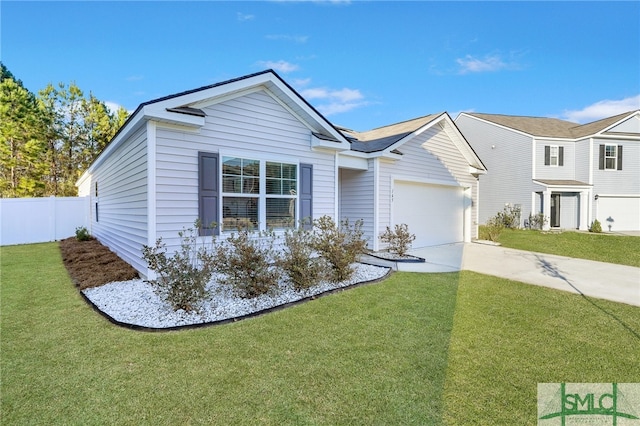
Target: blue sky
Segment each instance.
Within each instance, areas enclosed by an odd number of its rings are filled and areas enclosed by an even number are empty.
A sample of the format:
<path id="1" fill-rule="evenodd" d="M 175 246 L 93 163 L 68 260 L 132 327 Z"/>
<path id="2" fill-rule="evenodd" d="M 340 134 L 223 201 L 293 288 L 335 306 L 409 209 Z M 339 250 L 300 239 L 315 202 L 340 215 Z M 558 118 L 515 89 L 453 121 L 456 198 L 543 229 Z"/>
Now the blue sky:
<path id="1" fill-rule="evenodd" d="M 50 83 L 74 82 L 86 92 L 92 91 L 99 99 L 134 110 L 141 102 L 272 68 L 333 123 L 360 131 L 447 110 L 454 117 L 461 111 L 552 117 L 584 123 L 640 107 L 640 2 L 440 2 L 286 1 L 230 2 L 201 1 L 191 2 L 40 2 L 0 1 L 1 25 L 0 59 L 34 93 Z"/>

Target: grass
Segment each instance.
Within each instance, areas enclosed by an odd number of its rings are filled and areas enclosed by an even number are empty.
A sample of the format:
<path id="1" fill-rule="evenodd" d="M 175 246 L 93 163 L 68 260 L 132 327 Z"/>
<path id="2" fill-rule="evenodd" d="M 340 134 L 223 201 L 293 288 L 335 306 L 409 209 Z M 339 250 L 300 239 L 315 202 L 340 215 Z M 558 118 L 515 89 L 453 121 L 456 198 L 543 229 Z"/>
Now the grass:
<path id="1" fill-rule="evenodd" d="M 559 233 L 553 233 L 530 230 L 519 230 L 505 229 L 501 234 L 498 241 L 502 246 L 517 249 L 565 256 L 618 264 L 640 267 L 640 237 L 567 231 Z"/>
<path id="2" fill-rule="evenodd" d="M 397 273 L 382 283 L 356 288 L 287 309 L 233 324 L 179 332 L 149 333 L 132 331 L 112 325 L 90 309 L 72 286 L 55 244 L 1 247 L 0 375 L 1 379 L 1 424 L 315 424 L 535 424 L 536 387 L 538 382 L 640 382 L 637 348 L 640 341 L 640 309 L 472 273 L 426 274 Z"/>

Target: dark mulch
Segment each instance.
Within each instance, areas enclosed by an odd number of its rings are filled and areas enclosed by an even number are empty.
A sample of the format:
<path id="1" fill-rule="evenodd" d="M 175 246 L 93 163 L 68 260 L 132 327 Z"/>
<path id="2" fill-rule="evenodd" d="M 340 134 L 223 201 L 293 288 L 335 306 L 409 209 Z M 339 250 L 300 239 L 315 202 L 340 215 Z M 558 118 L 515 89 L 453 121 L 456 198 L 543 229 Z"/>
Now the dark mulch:
<path id="1" fill-rule="evenodd" d="M 92 239 L 87 241 L 79 241 L 74 237 L 59 241 L 59 246 L 61 251 L 63 262 L 71 277 L 76 286 L 81 290 L 86 288 L 95 287 L 116 281 L 124 281 L 134 279 L 139 277 L 138 273 L 134 268 L 119 257 L 96 239 Z"/>

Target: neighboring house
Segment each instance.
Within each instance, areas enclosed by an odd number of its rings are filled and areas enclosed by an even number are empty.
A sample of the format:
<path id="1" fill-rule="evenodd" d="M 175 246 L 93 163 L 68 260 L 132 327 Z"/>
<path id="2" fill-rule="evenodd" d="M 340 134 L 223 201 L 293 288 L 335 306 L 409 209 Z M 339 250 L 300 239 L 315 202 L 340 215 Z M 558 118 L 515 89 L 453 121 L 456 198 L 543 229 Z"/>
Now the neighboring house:
<path id="1" fill-rule="evenodd" d="M 473 113 L 461 113 L 456 119 L 456 124 L 472 147 L 484 161 L 490 172 L 479 179 L 483 195 L 479 209 L 479 223 L 484 223 L 507 205 L 520 206 L 522 210 L 521 225 L 524 225 L 530 214 L 542 213 L 547 219 L 547 227 L 555 228 L 587 230 L 596 218 L 605 231 L 640 231 L 640 109 L 583 125 L 557 119 Z"/>
<path id="2" fill-rule="evenodd" d="M 105 149 L 78 181 L 79 195 L 91 197 L 92 213 L 91 233 L 145 275 L 149 272 L 141 256 L 142 245 L 153 245 L 160 236 L 171 249 L 179 246 L 178 232 L 193 225 L 198 217 L 203 224 L 218 223 L 219 227 L 203 229 L 202 234 L 219 234 L 222 239 L 241 224 L 251 223 L 256 229 L 274 229 L 277 233 L 302 221 L 328 215 L 336 219 L 364 220 L 364 228 L 371 250 L 381 250 L 378 234 L 394 224 L 407 223 L 417 238 L 414 246 L 469 241 L 477 234 L 476 210 L 478 194 L 477 177 L 486 170 L 446 112 L 362 133 L 358 133 L 335 127 L 274 72 L 269 70 L 147 102 L 139 106 Z"/>

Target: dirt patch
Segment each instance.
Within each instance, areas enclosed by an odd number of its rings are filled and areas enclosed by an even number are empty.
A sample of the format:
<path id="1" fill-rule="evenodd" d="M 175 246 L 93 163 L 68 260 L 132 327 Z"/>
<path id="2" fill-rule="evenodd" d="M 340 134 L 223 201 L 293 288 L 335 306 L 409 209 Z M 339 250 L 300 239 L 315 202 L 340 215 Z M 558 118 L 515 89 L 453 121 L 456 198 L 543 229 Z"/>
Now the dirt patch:
<path id="1" fill-rule="evenodd" d="M 79 241 L 74 237 L 59 241 L 59 246 L 61 251 L 63 262 L 71 277 L 76 286 L 81 290 L 87 288 L 100 286 L 110 282 L 131 280 L 139 277 L 138 273 L 134 268 L 119 257 L 96 239 L 92 239 L 87 241 Z"/>

